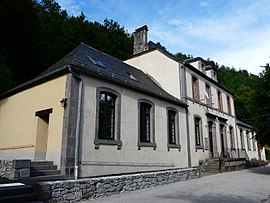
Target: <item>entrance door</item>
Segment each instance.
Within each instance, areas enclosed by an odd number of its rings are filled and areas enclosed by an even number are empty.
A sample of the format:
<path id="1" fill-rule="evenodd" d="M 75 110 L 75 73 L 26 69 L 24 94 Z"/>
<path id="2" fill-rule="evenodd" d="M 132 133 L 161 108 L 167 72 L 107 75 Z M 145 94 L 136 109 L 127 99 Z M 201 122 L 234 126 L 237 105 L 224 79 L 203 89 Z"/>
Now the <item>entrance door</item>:
<path id="1" fill-rule="evenodd" d="M 221 146 L 221 153 L 224 158 L 225 152 L 224 137 L 224 125 L 220 125 L 220 132 Z"/>
<path id="2" fill-rule="evenodd" d="M 49 110 L 45 110 L 37 112 L 36 111 L 37 121 L 36 142 L 35 145 L 35 152 L 34 159 L 37 160 L 46 160 L 47 146 L 48 134 L 49 124 L 49 120 L 50 114 L 52 111 L 52 109 L 47 109 Z"/>
<path id="3" fill-rule="evenodd" d="M 209 143 L 209 154 L 210 158 L 213 157 L 214 157 L 213 150 L 213 122 L 208 122 L 208 129 Z"/>

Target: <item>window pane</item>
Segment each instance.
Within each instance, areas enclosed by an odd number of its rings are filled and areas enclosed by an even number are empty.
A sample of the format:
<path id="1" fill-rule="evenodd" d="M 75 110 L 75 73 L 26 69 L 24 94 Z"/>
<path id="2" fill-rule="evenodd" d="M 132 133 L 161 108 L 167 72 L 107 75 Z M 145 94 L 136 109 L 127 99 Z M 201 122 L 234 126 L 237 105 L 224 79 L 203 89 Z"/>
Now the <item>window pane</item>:
<path id="1" fill-rule="evenodd" d="M 99 110 L 99 135 L 98 135 L 100 139 L 114 139 L 114 135 L 115 119 L 115 102 L 116 96 L 108 92 L 102 92 L 100 93 Z"/>
<path id="2" fill-rule="evenodd" d="M 168 128 L 169 138 L 169 144 L 176 144 L 176 129 L 175 127 L 176 123 L 175 123 L 176 121 L 175 120 L 176 112 L 175 112 L 171 110 L 169 110 L 168 113 L 168 119 L 169 127 L 168 125 L 169 130 Z"/>
<path id="3" fill-rule="evenodd" d="M 143 142 L 148 142 L 152 141 L 150 139 L 151 133 L 150 129 L 151 125 L 151 114 L 150 116 L 151 109 L 151 105 L 146 103 L 140 103 L 140 141 Z"/>
<path id="4" fill-rule="evenodd" d="M 196 145 L 199 146 L 201 145 L 201 141 L 200 138 L 201 140 L 200 135 L 200 118 L 195 118 L 195 133 Z"/>

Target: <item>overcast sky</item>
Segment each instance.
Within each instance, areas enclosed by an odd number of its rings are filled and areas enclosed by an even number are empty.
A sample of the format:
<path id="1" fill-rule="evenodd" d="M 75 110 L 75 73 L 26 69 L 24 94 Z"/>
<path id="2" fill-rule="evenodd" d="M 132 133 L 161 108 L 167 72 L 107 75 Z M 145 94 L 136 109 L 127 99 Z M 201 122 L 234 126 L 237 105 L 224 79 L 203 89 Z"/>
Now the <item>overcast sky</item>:
<path id="1" fill-rule="evenodd" d="M 166 47 L 168 51 L 174 54 L 180 52 L 193 55 L 194 57 L 199 56 L 205 59 L 209 58 L 223 65 L 231 67 L 245 69 L 250 73 L 257 74 L 263 70 L 260 66 L 264 65 L 270 61 L 270 4 L 269 0 L 165 0 L 81 0 L 56 0 L 63 9 L 67 10 L 68 14 L 77 16 L 83 11 L 88 21 L 96 21 L 102 23 L 105 18 L 111 19 L 118 22 L 120 25 L 125 27 L 130 34 L 137 28 L 147 24 L 149 30 L 148 35 L 148 39 L 154 42 L 159 42 Z"/>

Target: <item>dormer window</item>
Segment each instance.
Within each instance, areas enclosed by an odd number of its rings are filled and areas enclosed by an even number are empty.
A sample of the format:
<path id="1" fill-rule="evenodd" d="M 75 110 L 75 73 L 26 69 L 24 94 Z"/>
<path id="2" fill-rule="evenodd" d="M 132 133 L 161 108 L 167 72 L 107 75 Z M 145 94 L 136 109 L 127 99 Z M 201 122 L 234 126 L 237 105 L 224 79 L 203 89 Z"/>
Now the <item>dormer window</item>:
<path id="1" fill-rule="evenodd" d="M 99 67 L 105 68 L 105 65 L 98 59 L 91 57 L 88 58 L 93 62 L 91 63 L 94 63 L 96 65 L 101 66 Z"/>

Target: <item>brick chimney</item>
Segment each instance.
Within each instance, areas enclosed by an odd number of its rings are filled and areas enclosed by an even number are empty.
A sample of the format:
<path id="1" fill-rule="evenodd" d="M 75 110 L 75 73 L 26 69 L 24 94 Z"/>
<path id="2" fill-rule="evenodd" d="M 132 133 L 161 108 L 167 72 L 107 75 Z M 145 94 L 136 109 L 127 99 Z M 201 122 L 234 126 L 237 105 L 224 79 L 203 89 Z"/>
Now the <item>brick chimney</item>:
<path id="1" fill-rule="evenodd" d="M 145 25 L 135 30 L 135 32 L 133 34 L 134 40 L 133 53 L 134 55 L 142 52 L 148 50 L 148 41 L 147 37 L 148 27 Z"/>

